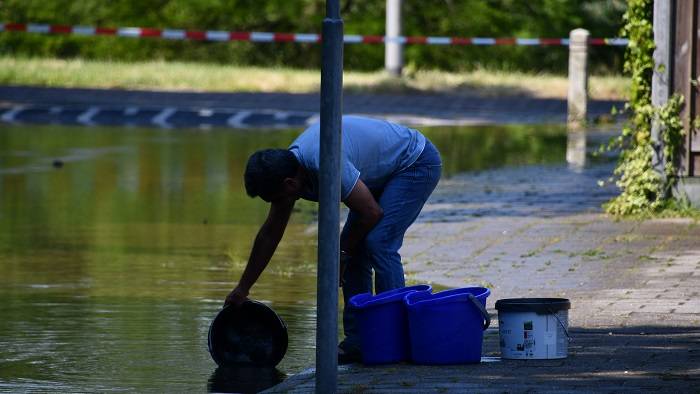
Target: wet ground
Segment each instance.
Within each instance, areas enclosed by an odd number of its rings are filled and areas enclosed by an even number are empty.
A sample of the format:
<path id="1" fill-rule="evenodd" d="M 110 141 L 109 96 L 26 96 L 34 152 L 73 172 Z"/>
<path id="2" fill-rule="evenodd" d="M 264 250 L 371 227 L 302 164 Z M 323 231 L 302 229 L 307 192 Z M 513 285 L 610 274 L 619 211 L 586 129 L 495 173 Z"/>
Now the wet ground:
<path id="1" fill-rule="evenodd" d="M 271 305 L 289 325 L 290 348 L 279 368 L 255 373 L 260 377 L 250 382 L 249 371 L 217 370 L 205 349 L 208 324 L 244 267 L 254 234 L 266 214 L 267 205 L 244 195 L 241 176 L 247 155 L 261 147 L 285 147 L 300 130 L 270 130 L 242 131 L 177 129 L 173 130 L 48 126 L 1 126 L 0 131 L 0 298 L 0 391 L 50 390 L 69 391 L 174 391 L 231 390 L 270 385 L 313 364 L 315 331 L 315 205 L 300 204 L 273 262 L 251 295 Z M 444 179 L 407 241 L 406 256 L 409 270 L 418 273 L 415 236 L 430 226 L 446 226 L 498 214 L 516 218 L 595 210 L 611 191 L 588 188 L 611 167 L 603 162 L 581 172 L 564 164 L 567 142 L 566 132 L 559 126 L 426 128 L 425 131 L 444 155 Z M 446 240 L 444 233 L 427 233 L 430 239 Z M 560 189 L 567 190 L 556 199 L 548 196 Z"/>
<path id="2" fill-rule="evenodd" d="M 254 232 L 266 213 L 266 207 L 242 193 L 242 166 L 248 152 L 259 146 L 286 144 L 295 131 L 258 135 L 180 131 L 176 133 L 142 130 L 47 127 L 5 127 L 0 129 L 0 293 L 0 390 L 13 392 L 26 390 L 71 392 L 111 390 L 148 391 L 202 391 L 218 376 L 206 349 L 207 326 L 243 268 Z M 314 235 L 306 232 L 313 215 L 302 208 L 289 228 L 292 235 L 281 245 L 276 262 L 256 289 L 255 297 L 273 305 L 287 322 L 290 334 L 289 355 L 271 377 L 298 370 L 308 363 L 315 324 Z"/>
<path id="3" fill-rule="evenodd" d="M 421 221 L 438 222 L 464 221 L 470 218 L 489 217 L 551 217 L 584 212 L 600 212 L 602 204 L 614 196 L 616 192 L 614 186 L 598 187 L 597 182 L 608 178 L 612 172 L 614 162 L 591 164 L 583 170 L 572 169 L 565 163 L 546 165 L 533 165 L 522 167 L 510 167 L 460 174 L 443 181 L 421 216 Z"/>
<path id="4" fill-rule="evenodd" d="M 313 372 L 296 373 L 313 364 L 315 305 L 315 208 L 301 204 L 275 259 L 252 295 L 273 306 L 290 326 L 290 351 L 276 370 L 217 370 L 206 352 L 206 329 L 227 291 L 242 270 L 254 232 L 265 216 L 266 206 L 243 196 L 240 176 L 245 157 L 257 147 L 286 146 L 298 131 L 283 128 L 312 121 L 318 109 L 318 95 L 183 93 L 1 87 L 0 121 L 11 124 L 80 124 L 94 127 L 0 126 L 0 298 L 0 391 L 257 391 L 286 378 L 277 391 L 307 392 L 313 389 Z M 689 220 L 613 221 L 600 213 L 600 204 L 616 191 L 596 186 L 612 172 L 611 160 L 586 157 L 585 139 L 556 127 L 488 127 L 478 128 L 430 128 L 425 130 L 444 155 L 444 178 L 416 224 L 410 229 L 402 251 L 409 281 L 449 286 L 485 285 L 493 289 L 488 304 L 491 314 L 496 299 L 517 296 L 558 296 L 571 298 L 570 327 L 573 337 L 567 359 L 538 362 L 503 361 L 478 365 L 433 368 L 406 365 L 371 368 L 354 365 L 339 369 L 339 392 L 694 392 L 700 381 L 700 300 L 700 226 Z M 518 97 L 489 99 L 448 95 L 347 95 L 343 98 L 346 112 L 371 114 L 423 125 L 564 122 L 566 102 Z M 485 333 L 484 354 L 499 356 L 496 325 Z M 592 102 L 590 119 L 605 118 L 614 102 Z M 96 123 L 166 128 L 188 126 L 198 129 L 161 130 L 132 128 L 96 128 Z M 219 130 L 218 126 L 240 128 L 236 134 Z"/>

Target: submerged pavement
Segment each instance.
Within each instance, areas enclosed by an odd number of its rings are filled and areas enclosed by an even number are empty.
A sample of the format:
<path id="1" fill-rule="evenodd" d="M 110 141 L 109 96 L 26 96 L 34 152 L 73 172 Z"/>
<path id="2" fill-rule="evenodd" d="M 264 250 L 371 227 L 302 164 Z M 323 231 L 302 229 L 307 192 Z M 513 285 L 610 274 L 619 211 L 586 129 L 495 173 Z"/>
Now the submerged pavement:
<path id="1" fill-rule="evenodd" d="M 319 94 L 312 93 L 223 93 L 144 91 L 113 89 L 48 88 L 19 86 L 0 86 L 0 121 L 6 123 L 98 125 L 126 125 L 169 128 L 186 127 L 204 128 L 217 127 L 248 128 L 301 127 L 317 120 L 320 106 Z M 501 97 L 486 97 L 431 93 L 399 94 L 343 93 L 343 113 L 371 115 L 413 125 L 450 125 L 532 123 L 562 123 L 566 121 L 566 99 L 544 99 L 525 96 Z M 609 115 L 612 107 L 622 108 L 622 102 L 593 100 L 589 104 L 590 120 Z"/>
<path id="2" fill-rule="evenodd" d="M 611 164 L 596 164 L 580 172 L 561 166 L 533 166 L 465 174 L 443 180 L 415 225 L 409 230 L 402 251 L 408 278 L 417 283 L 429 282 L 451 287 L 482 285 L 492 289 L 487 305 L 492 317 L 492 327 L 486 330 L 483 351 L 484 356 L 499 357 L 498 321 L 494 305 L 497 299 L 513 297 L 564 297 L 570 299 L 569 326 L 572 337 L 567 358 L 559 360 L 501 360 L 473 365 L 449 366 L 420 366 L 405 364 L 369 367 L 358 364 L 339 367 L 339 393 L 399 392 L 403 393 L 526 392 L 698 392 L 700 383 L 700 224 L 687 219 L 666 219 L 643 221 L 616 221 L 601 213 L 600 204 L 614 195 L 614 189 L 597 187 L 596 183 L 612 170 Z M 314 385 L 313 369 L 288 379 L 270 392 L 312 392 Z"/>

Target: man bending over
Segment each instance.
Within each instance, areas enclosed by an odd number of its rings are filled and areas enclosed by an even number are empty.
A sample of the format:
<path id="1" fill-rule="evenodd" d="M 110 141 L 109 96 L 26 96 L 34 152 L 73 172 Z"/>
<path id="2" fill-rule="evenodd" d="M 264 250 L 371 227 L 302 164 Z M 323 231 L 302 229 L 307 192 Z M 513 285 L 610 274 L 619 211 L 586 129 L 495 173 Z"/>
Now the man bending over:
<path id="1" fill-rule="evenodd" d="M 352 309 L 348 307 L 348 301 L 353 295 L 372 291 L 372 276 L 374 271 L 374 291 L 378 293 L 406 286 L 399 252 L 406 230 L 415 220 L 440 178 L 442 164 L 439 153 L 430 141 L 418 131 L 395 123 L 357 116 L 344 116 L 342 120 L 341 199 L 350 211 L 341 234 L 340 245 L 341 283 L 346 307 L 343 312 L 344 339 L 339 346 L 339 363 L 345 363 L 360 360 L 359 340 Z M 283 235 L 296 200 L 300 198 L 318 202 L 319 149 L 320 125 L 315 123 L 307 129 L 286 149 L 268 149 L 255 152 L 248 160 L 244 177 L 247 194 L 252 197 L 258 196 L 270 204 L 269 214 L 256 236 L 248 263 L 237 285 L 226 298 L 226 304 L 238 305 L 247 299 L 250 290 L 267 265 Z"/>

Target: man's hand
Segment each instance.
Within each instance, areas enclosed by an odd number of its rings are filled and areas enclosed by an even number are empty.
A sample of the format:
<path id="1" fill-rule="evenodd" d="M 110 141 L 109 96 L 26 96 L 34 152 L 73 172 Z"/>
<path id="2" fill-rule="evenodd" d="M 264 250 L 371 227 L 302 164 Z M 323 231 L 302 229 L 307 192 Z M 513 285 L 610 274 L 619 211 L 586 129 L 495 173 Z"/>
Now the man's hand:
<path id="1" fill-rule="evenodd" d="M 248 300 L 248 291 L 243 289 L 239 287 L 236 287 L 229 293 L 225 300 L 224 306 L 230 305 L 235 306 L 239 306 L 243 303 Z"/>

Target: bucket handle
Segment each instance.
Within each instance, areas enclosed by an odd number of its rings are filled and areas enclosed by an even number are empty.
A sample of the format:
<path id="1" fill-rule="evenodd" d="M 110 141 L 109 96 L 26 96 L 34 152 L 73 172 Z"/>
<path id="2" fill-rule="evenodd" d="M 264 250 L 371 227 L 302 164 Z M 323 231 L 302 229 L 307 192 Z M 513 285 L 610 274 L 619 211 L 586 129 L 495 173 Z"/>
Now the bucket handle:
<path id="1" fill-rule="evenodd" d="M 567 328 L 563 323 L 559 317 L 558 314 L 553 311 L 549 308 L 547 308 L 548 312 L 555 317 L 559 324 L 562 328 L 569 342 L 573 341 L 572 340 Z"/>
<path id="2" fill-rule="evenodd" d="M 468 296 L 469 300 L 475 305 L 480 312 L 484 320 L 483 329 L 484 330 L 485 330 L 489 327 L 491 322 L 491 318 L 484 306 L 473 294 L 469 293 Z"/>

